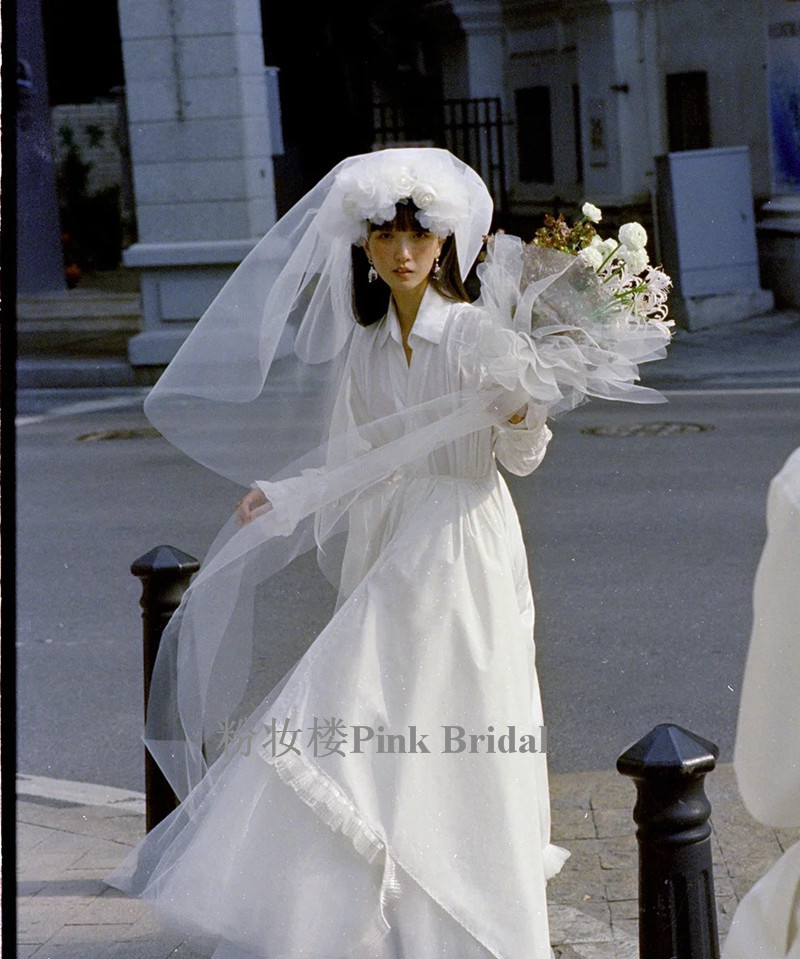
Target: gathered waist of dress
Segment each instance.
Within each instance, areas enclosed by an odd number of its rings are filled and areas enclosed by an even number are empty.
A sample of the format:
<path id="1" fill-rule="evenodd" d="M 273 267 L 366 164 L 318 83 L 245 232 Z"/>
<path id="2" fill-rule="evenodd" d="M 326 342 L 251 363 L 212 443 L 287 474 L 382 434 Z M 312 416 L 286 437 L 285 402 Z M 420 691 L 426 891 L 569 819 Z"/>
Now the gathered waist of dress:
<path id="1" fill-rule="evenodd" d="M 418 468 L 410 468 L 404 467 L 395 471 L 387 477 L 370 488 L 370 492 L 379 493 L 389 492 L 399 486 L 417 483 L 440 483 L 490 492 L 497 484 L 498 474 L 496 469 L 492 469 L 480 475 L 472 475 L 437 472 Z"/>

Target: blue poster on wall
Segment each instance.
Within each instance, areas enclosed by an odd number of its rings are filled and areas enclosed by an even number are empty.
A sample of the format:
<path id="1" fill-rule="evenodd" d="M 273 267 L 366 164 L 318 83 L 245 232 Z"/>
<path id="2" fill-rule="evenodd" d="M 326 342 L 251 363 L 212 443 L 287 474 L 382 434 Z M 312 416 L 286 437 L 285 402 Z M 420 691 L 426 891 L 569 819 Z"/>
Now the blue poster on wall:
<path id="1" fill-rule="evenodd" d="M 770 78 L 769 85 L 773 172 L 774 188 L 781 192 L 800 193 L 800 23 L 792 21 L 770 24 Z"/>

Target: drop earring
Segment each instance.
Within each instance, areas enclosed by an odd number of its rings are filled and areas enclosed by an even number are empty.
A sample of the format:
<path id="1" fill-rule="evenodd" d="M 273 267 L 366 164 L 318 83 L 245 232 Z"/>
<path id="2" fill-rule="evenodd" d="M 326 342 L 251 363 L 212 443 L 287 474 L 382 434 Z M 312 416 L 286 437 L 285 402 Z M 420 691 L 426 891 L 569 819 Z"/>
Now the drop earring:
<path id="1" fill-rule="evenodd" d="M 439 255 L 437 254 L 435 258 L 433 266 L 432 275 L 434 279 L 439 280 L 441 273 L 441 269 L 439 261 Z"/>
<path id="2" fill-rule="evenodd" d="M 373 283 L 378 277 L 378 274 L 373 264 L 370 261 L 370 266 L 367 277 L 369 283 Z"/>

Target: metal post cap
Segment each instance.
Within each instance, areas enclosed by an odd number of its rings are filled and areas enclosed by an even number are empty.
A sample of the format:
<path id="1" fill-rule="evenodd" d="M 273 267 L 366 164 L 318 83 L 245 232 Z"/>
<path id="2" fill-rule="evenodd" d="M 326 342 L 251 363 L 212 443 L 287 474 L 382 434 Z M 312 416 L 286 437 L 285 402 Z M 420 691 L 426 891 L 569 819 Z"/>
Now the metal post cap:
<path id="1" fill-rule="evenodd" d="M 619 756 L 616 766 L 619 773 L 635 778 L 654 775 L 675 776 L 690 776 L 704 775 L 714 769 L 719 752 L 717 745 L 679 726 L 667 722 L 656 726 L 640 740 L 632 745 Z"/>
<path id="2" fill-rule="evenodd" d="M 190 575 L 198 571 L 200 567 L 199 561 L 190 555 L 176 548 L 164 545 L 160 545 L 151 550 L 133 562 L 131 566 L 131 573 L 138 577 L 159 573 L 172 572 L 178 574 Z"/>

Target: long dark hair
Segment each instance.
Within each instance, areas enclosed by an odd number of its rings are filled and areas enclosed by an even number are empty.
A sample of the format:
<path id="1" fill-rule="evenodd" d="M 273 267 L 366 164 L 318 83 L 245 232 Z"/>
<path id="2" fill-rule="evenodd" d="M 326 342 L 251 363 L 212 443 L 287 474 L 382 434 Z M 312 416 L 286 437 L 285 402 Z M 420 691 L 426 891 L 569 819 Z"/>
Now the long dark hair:
<path id="1" fill-rule="evenodd" d="M 367 326 L 377 322 L 384 317 L 389 307 L 390 293 L 388 286 L 379 278 L 372 283 L 368 281 L 369 262 L 364 248 L 359 245 L 352 247 L 352 302 L 354 315 L 360 325 Z M 430 282 L 436 291 L 446 298 L 458 302 L 470 302 L 471 298 L 462 281 L 454 235 L 450 235 L 445 239 L 439 259 L 439 277 L 430 276 Z M 419 208 L 410 200 L 396 203 L 396 214 L 392 221 L 380 224 L 369 223 L 370 232 L 388 229 L 403 231 L 424 229 L 415 218 Z"/>

